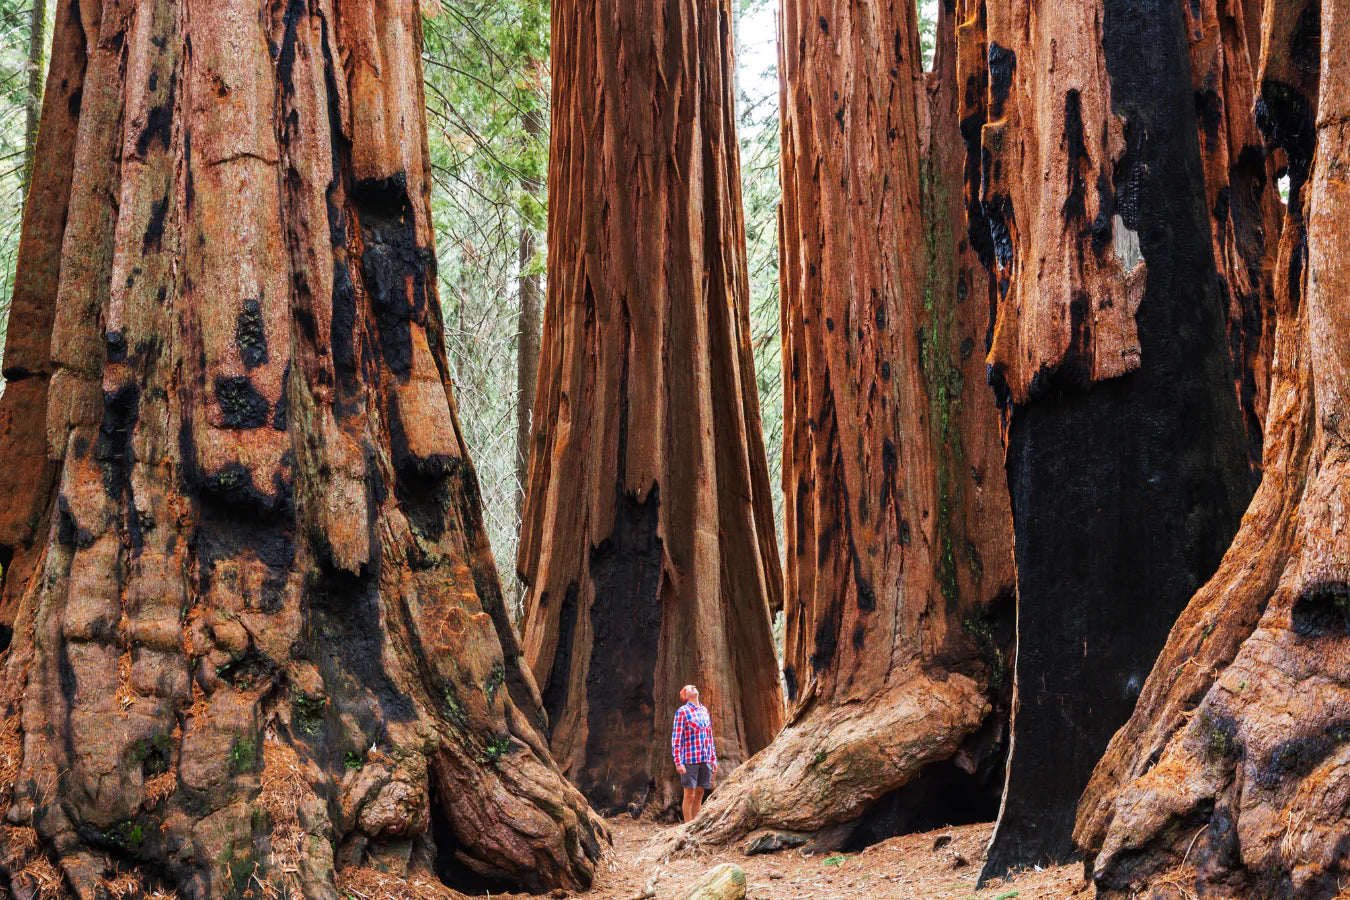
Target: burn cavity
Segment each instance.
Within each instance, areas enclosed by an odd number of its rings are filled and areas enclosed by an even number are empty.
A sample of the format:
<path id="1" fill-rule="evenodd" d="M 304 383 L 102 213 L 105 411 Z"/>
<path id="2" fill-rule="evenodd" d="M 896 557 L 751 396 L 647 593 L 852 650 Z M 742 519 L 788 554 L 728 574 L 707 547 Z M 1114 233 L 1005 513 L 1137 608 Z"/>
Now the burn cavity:
<path id="1" fill-rule="evenodd" d="M 227 429 L 244 430 L 259 428 L 268 425 L 270 406 L 267 401 L 246 376 L 218 376 L 215 380 L 214 394 L 221 414 L 222 426 Z"/>
<path id="2" fill-rule="evenodd" d="M 1301 638 L 1309 639 L 1325 636 L 1350 636 L 1350 586 L 1342 581 L 1323 581 L 1306 586 L 1296 600 L 1291 610 L 1291 630 Z"/>
<path id="3" fill-rule="evenodd" d="M 1091 162 L 1084 140 L 1080 91 L 1073 89 L 1066 92 L 1064 106 L 1064 129 L 1063 138 L 1067 159 L 1068 194 L 1063 204 L 1061 212 L 1066 227 L 1073 221 L 1086 218 L 1084 165 L 1090 166 Z"/>
<path id="4" fill-rule="evenodd" d="M 599 760 L 612 760 L 616 741 L 644 754 L 651 743 L 656 710 L 655 669 L 660 650 L 663 619 L 660 593 L 663 571 L 664 542 L 660 533 L 660 484 L 653 483 L 644 501 L 620 488 L 611 535 L 590 550 L 588 565 L 595 599 L 589 613 L 594 640 L 586 677 L 588 732 L 586 759 L 579 785 L 597 809 L 607 812 L 626 809 L 635 815 L 643 809 L 651 786 L 645 766 L 615 767 L 620 781 L 600 775 L 608 770 Z"/>
<path id="5" fill-rule="evenodd" d="M 425 456 L 417 456 L 411 448 L 397 402 L 391 398 L 388 413 L 392 463 L 395 471 L 395 496 L 408 521 L 419 534 L 430 541 L 438 541 L 444 535 L 446 519 L 450 507 L 449 478 L 461 472 L 461 461 L 456 457 L 438 453 Z M 465 528 L 466 538 L 473 539 Z"/>
<path id="6" fill-rule="evenodd" d="M 247 299 L 237 315 L 235 336 L 235 340 L 245 367 L 250 370 L 267 363 L 269 358 L 268 347 L 260 303 L 258 299 Z"/>
<path id="7" fill-rule="evenodd" d="M 434 271 L 434 257 L 429 249 L 418 246 L 412 205 L 405 174 L 401 172 L 387 178 L 366 179 L 353 184 L 351 193 L 362 232 L 365 248 L 361 260 L 364 282 L 373 306 L 382 356 L 390 371 L 402 380 L 411 375 L 412 359 L 411 327 L 424 313 Z"/>
<path id="8" fill-rule="evenodd" d="M 133 435 L 139 412 L 140 389 L 135 385 L 127 385 L 114 392 L 105 392 L 103 411 L 93 457 L 101 464 L 104 490 L 111 499 L 120 500 L 130 493 L 130 470 L 135 461 Z"/>
<path id="9" fill-rule="evenodd" d="M 1005 104 L 1009 96 L 1016 64 L 1016 54 L 1011 49 L 1002 47 L 996 42 L 990 41 L 987 57 L 990 105 L 990 117 L 996 119 L 1002 116 Z"/>

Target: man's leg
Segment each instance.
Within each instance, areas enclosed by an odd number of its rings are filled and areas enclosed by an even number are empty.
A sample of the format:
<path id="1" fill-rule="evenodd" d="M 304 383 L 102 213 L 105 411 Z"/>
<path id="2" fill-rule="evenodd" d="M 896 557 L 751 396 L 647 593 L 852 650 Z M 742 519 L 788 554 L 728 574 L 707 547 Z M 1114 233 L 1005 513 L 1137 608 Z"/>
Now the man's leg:
<path id="1" fill-rule="evenodd" d="M 705 792 L 705 788 L 696 788 L 692 791 L 693 797 L 692 804 L 693 816 L 697 815 L 701 808 Z M 686 794 L 691 793 L 686 791 Z"/>
<path id="2" fill-rule="evenodd" d="M 701 801 L 701 790 L 696 788 L 685 788 L 683 791 L 683 819 L 686 824 L 696 815 Z"/>

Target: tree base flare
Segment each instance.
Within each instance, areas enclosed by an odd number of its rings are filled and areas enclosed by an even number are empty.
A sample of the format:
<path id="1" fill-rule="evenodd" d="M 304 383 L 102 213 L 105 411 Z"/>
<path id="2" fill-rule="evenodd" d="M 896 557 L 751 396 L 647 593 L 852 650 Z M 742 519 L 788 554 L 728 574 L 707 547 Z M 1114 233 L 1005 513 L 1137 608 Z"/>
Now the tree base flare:
<path id="1" fill-rule="evenodd" d="M 761 828 L 804 835 L 856 820 L 880 797 L 914 779 L 927 764 L 953 757 L 965 738 L 975 732 L 992 711 L 980 684 L 964 675 L 952 674 L 940 682 L 916 673 L 891 690 L 862 703 L 810 708 L 780 733 L 773 743 L 718 785 L 697 817 L 691 823 L 654 840 L 644 851 L 645 858 L 662 858 L 704 847 L 723 846 Z"/>
<path id="2" fill-rule="evenodd" d="M 1350 368 L 1350 279 L 1341 234 L 1350 202 L 1344 167 L 1350 145 L 1350 102 L 1344 89 L 1350 20 L 1343 0 L 1312 4 L 1268 4 L 1263 20 L 1262 89 L 1257 120 L 1289 159 L 1290 197 L 1273 284 L 1280 291 L 1264 482 L 1216 578 L 1197 594 L 1172 633 L 1130 723 L 1114 739 L 1079 808 L 1076 841 L 1098 852 L 1092 870 L 1101 897 L 1121 899 L 1183 883 L 1200 896 L 1318 900 L 1339 895 L 1350 878 L 1350 620 L 1350 442 L 1341 423 L 1347 407 L 1345 372 Z M 1320 44 L 1320 65 L 1307 52 Z"/>

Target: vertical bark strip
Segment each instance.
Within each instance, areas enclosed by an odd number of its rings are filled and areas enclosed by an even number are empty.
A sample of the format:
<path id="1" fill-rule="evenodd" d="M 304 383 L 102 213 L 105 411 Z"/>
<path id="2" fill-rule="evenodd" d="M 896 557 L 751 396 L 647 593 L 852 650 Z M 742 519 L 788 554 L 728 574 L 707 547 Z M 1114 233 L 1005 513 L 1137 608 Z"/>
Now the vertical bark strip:
<path id="1" fill-rule="evenodd" d="M 449 388 L 435 280 L 417 5 L 376 0 L 295 0 L 263 7 L 240 0 L 63 0 L 18 274 L 17 339 L 7 350 L 0 430 L 10 472 L 40 473 L 7 511 L 0 540 L 15 559 L 3 590 L 14 632 L 0 684 L 4 754 L 0 866 L 17 896 L 29 896 L 53 862 L 72 896 L 103 897 L 114 868 L 138 887 L 200 898 L 263 893 L 328 897 L 367 868 L 458 882 L 577 888 L 589 884 L 601 834 L 584 800 L 557 772 L 538 728 L 541 706 L 506 614 Z"/>
<path id="2" fill-rule="evenodd" d="M 1249 26 L 1244 17 L 1250 13 L 1239 0 L 1202 0 L 1183 4 L 1191 63 L 1191 76 L 1215 258 L 1221 289 L 1228 305 L 1228 331 L 1233 380 L 1241 409 L 1250 465 L 1258 471 L 1262 464 L 1263 425 L 1269 401 L 1270 368 L 1274 345 L 1274 300 L 1272 279 L 1283 207 L 1274 180 L 1275 167 L 1267 156 L 1252 110 L 1256 91 L 1255 67 L 1260 44 L 1248 45 Z"/>
<path id="3" fill-rule="evenodd" d="M 1268 3 L 1264 21 L 1258 121 L 1288 161 L 1291 191 L 1275 277 L 1278 317 L 1264 481 L 1218 574 L 1196 595 L 1174 628 L 1131 721 L 1114 738 L 1080 806 L 1076 840 L 1098 852 L 1093 871 L 1103 897 L 1132 896 L 1160 879 L 1192 886 L 1203 896 L 1321 898 L 1336 896 L 1350 874 L 1350 849 L 1345 838 L 1350 807 L 1350 745 L 1346 661 L 1348 556 L 1345 499 L 1350 482 L 1350 447 L 1344 434 L 1350 317 L 1350 276 L 1342 249 L 1344 224 L 1350 205 L 1345 166 L 1350 158 L 1350 68 L 1345 47 L 1350 37 L 1350 11 L 1342 1 Z"/>
<path id="4" fill-rule="evenodd" d="M 780 726 L 783 711 L 768 614 L 783 594 L 750 344 L 748 288 L 732 87 L 731 13 L 725 0 L 647 0 L 617 4 L 584 0 L 560 0 L 552 8 L 553 127 L 551 135 L 548 291 L 531 463 L 518 568 L 529 588 L 524 644 L 551 723 L 553 752 L 566 772 L 604 810 L 674 809 L 680 794 L 667 740 L 681 684 L 698 683 L 711 713 L 725 772 L 765 745 Z"/>
<path id="5" fill-rule="evenodd" d="M 1129 713 L 1171 624 L 1189 596 L 1216 569 L 1252 487 L 1225 337 L 1226 309 L 1216 274 L 1181 4 L 1123 2 L 1053 3 L 1001 0 L 963 4 L 960 59 L 966 68 L 963 128 L 973 166 L 968 171 L 971 240 L 991 274 L 995 316 L 988 357 L 991 378 L 1004 409 L 1008 476 L 1014 520 L 1019 601 L 1014 741 L 1003 805 L 983 875 L 1069 856 L 1074 806 L 1100 752 Z"/>
<path id="6" fill-rule="evenodd" d="M 22 594 L 39 555 L 30 551 L 43 541 L 57 469 L 48 459 L 46 436 L 47 395 L 53 371 L 50 348 L 71 188 L 75 150 L 89 50 L 99 22 L 83 22 L 79 5 L 64 2 L 57 11 L 53 36 L 52 59 L 35 153 L 45 164 L 34 172 L 27 194 L 18 255 L 16 276 L 4 351 L 3 374 L 6 384 L 0 405 L 0 494 L 7 500 L 0 508 L 0 564 L 3 568 L 0 598 L 0 644 L 8 646 Z"/>
<path id="7" fill-rule="evenodd" d="M 950 820 L 952 791 L 968 790 L 967 815 L 990 816 L 997 808 L 1004 720 L 995 709 L 1005 665 L 999 624 L 1011 631 L 1011 529 L 996 413 L 973 348 L 986 329 L 985 275 L 964 245 L 959 187 L 964 156 L 958 140 L 951 18 L 942 15 L 936 73 L 929 79 L 922 72 L 914 3 L 904 0 L 869 5 L 788 1 L 782 19 L 783 129 L 782 275 L 786 434 L 785 463 L 787 564 L 785 680 L 793 710 L 787 727 L 768 748 L 720 787 L 681 841 L 719 843 L 757 829 L 828 833 L 828 841 L 863 840 Z M 772 846 L 783 836 L 753 835 L 749 847 Z"/>

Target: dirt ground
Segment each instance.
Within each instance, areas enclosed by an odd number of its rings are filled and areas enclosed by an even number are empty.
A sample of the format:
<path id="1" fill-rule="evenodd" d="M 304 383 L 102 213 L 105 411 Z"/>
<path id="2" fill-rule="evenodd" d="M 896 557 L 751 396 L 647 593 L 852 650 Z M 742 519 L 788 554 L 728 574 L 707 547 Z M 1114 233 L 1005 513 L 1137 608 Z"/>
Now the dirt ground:
<path id="1" fill-rule="evenodd" d="M 1091 898 L 1094 892 L 1084 878 L 1081 863 L 1041 871 L 1029 870 L 992 883 L 977 891 L 975 886 L 992 824 L 973 825 L 890 839 L 857 853 L 808 855 L 796 849 L 748 857 L 736 850 L 677 859 L 658 864 L 637 859 L 647 841 L 664 827 L 623 817 L 609 820 L 614 840 L 614 849 L 602 863 L 596 886 L 580 900 L 627 900 L 640 896 L 652 875 L 660 875 L 655 885 L 656 900 L 678 900 L 706 872 L 722 862 L 736 862 L 747 874 L 747 898 L 754 900 L 838 900 L 843 898 L 953 900 L 1038 900 L 1045 898 Z M 529 895 L 507 895 L 513 900 L 526 900 Z"/>

